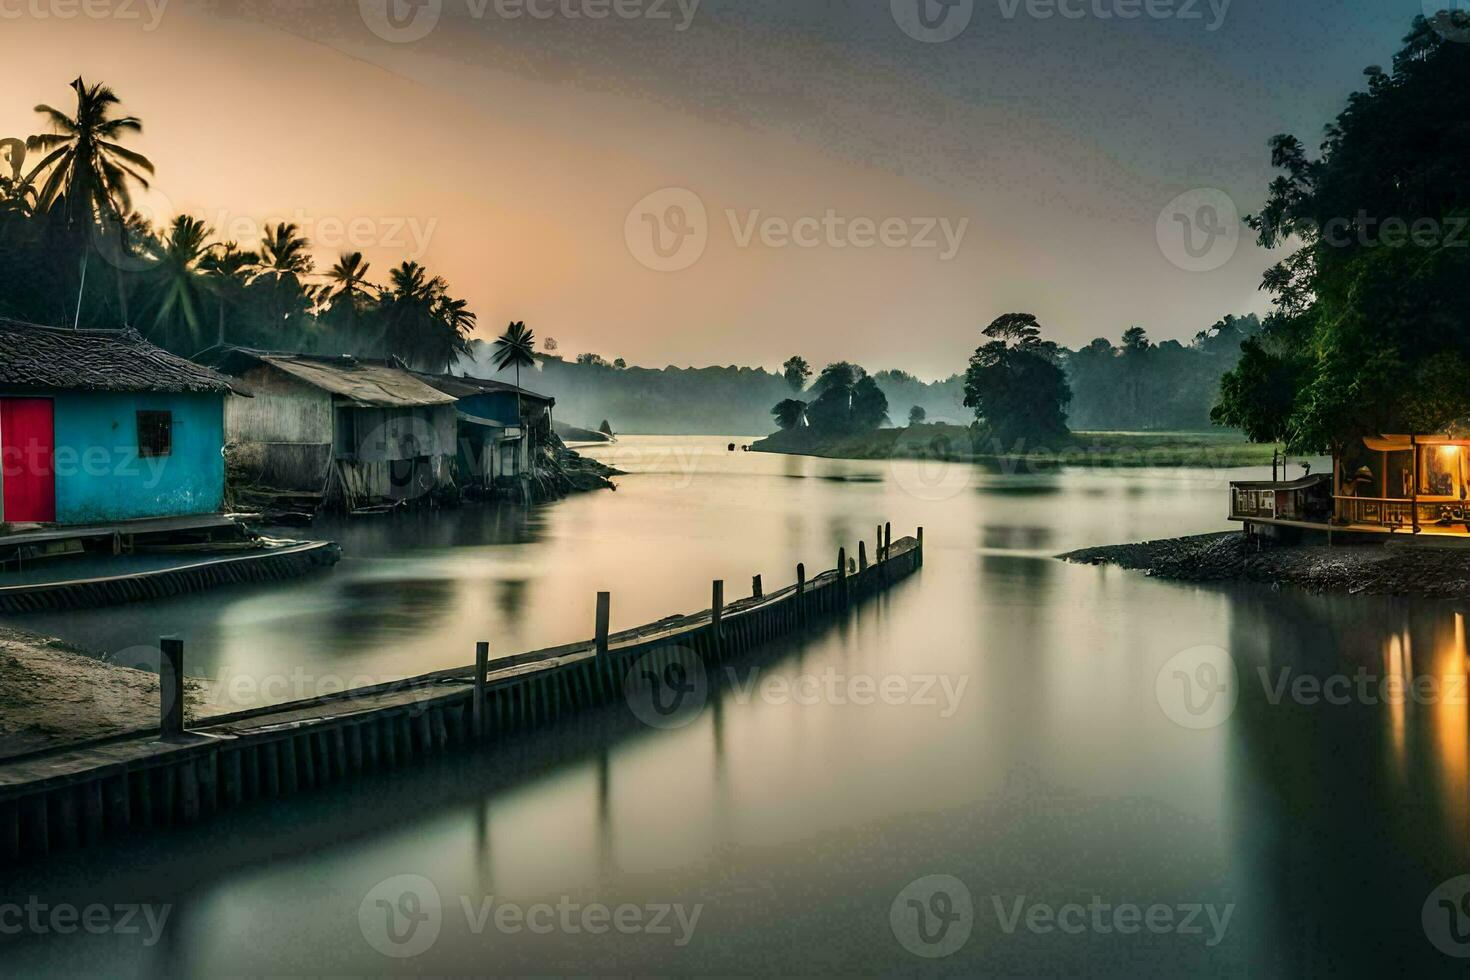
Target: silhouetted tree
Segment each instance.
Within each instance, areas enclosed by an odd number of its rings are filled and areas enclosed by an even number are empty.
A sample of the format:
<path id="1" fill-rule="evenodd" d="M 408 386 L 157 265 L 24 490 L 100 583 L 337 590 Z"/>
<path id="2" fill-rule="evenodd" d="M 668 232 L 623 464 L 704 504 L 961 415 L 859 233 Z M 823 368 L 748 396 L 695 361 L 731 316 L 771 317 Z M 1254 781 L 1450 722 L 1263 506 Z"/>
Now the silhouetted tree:
<path id="1" fill-rule="evenodd" d="M 802 391 L 812 374 L 812 369 L 807 361 L 799 356 L 792 356 L 783 365 L 782 375 L 792 390 L 798 392 Z"/>
<path id="2" fill-rule="evenodd" d="M 803 424 L 808 403 L 795 399 L 784 399 L 773 407 L 772 413 L 779 428 L 783 430 L 795 429 Z"/>
<path id="3" fill-rule="evenodd" d="M 910 408 L 908 419 L 910 427 L 924 423 L 927 417 L 927 411 L 921 406 L 915 405 Z"/>
<path id="4" fill-rule="evenodd" d="M 1065 412 L 1072 396 L 1064 373 L 1057 363 L 1058 350 L 1055 344 L 1041 339 L 1039 323 L 1032 314 L 1010 313 L 997 318 L 983 333 L 991 340 L 979 347 L 971 358 L 965 381 L 965 405 L 974 409 L 977 416 L 1003 444 L 1064 438 L 1068 435 Z"/>

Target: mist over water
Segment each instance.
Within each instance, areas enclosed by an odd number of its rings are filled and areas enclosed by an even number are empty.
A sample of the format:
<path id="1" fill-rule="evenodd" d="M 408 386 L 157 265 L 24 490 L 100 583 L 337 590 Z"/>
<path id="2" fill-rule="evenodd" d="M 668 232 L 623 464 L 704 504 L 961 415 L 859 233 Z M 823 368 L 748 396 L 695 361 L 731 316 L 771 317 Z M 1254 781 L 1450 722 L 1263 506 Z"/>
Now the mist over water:
<path id="1" fill-rule="evenodd" d="M 707 607 L 712 578 L 740 597 L 758 572 L 769 590 L 791 582 L 797 561 L 819 570 L 890 520 L 896 537 L 926 527 L 926 562 L 920 573 L 871 603 L 741 663 L 689 725 L 665 730 L 642 726 L 621 706 L 489 749 L 234 813 L 192 829 L 156 833 L 7 874 L 3 893 L 55 901 L 169 904 L 173 911 L 155 946 L 134 936 L 44 935 L 0 944 L 0 961 L 20 975 L 461 972 L 951 973 L 968 975 L 1189 973 L 1282 975 L 1343 969 L 1436 972 L 1448 963 L 1427 940 L 1420 914 L 1438 884 L 1470 869 L 1470 734 L 1463 611 L 1453 604 L 1169 584 L 1119 570 L 1067 565 L 1052 556 L 1077 547 L 1225 529 L 1226 481 L 1244 472 L 1159 470 L 1000 474 L 954 464 L 825 460 L 725 451 L 732 438 L 632 437 L 594 452 L 628 472 L 616 493 L 587 494 L 532 511 L 486 508 L 324 527 L 347 556 L 333 572 L 297 582 L 216 592 L 140 607 L 20 621 L 96 648 L 149 643 L 162 632 L 183 634 L 191 675 L 265 678 L 303 666 L 310 675 L 411 674 L 468 662 L 477 639 L 503 655 L 590 636 L 596 590 L 613 591 L 613 629 Z M 700 909 L 692 928 L 658 932 L 506 929 L 475 917 L 488 897 L 498 904 Z M 959 879 L 972 899 L 967 936 L 944 960 L 911 953 L 893 909 L 904 890 L 933 874 Z M 434 940 L 412 960 L 384 957 L 372 940 L 373 890 L 403 874 L 427 879 L 441 904 Z M 1095 928 L 1064 931 L 1054 914 L 1068 905 L 1175 909 L 1170 930 Z M 1434 677 L 1428 697 L 1393 697 L 1392 687 Z M 861 678 L 896 694 L 858 703 Z M 1226 683 L 1213 668 L 1234 671 L 1227 698 L 1193 682 Z M 1197 933 L 1181 927 L 1184 910 L 1198 906 Z"/>

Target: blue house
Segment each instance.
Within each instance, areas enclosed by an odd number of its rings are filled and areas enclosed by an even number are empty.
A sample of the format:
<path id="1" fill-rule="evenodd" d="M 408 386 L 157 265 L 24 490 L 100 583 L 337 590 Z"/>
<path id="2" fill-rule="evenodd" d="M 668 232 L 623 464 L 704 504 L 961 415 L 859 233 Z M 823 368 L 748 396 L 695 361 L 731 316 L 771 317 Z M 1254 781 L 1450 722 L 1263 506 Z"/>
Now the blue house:
<path id="1" fill-rule="evenodd" d="M 218 512 L 223 504 L 225 473 L 223 450 L 224 401 L 232 386 L 224 376 L 151 345 L 134 332 L 53 328 L 0 319 L 0 519 L 7 523 L 93 524 Z"/>
<path id="2" fill-rule="evenodd" d="M 418 377 L 434 388 L 456 399 L 457 433 L 456 467 L 463 485 L 478 485 L 487 489 L 515 485 L 531 477 L 533 455 L 549 442 L 553 428 L 552 412 L 556 399 L 502 382 L 472 377 L 418 373 Z"/>

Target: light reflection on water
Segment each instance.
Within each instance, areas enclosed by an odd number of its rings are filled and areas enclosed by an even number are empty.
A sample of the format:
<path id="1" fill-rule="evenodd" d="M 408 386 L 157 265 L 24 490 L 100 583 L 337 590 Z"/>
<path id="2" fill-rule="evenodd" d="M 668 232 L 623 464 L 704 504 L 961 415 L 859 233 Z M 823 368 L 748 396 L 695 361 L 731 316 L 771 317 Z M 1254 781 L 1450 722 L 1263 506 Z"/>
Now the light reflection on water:
<path id="1" fill-rule="evenodd" d="M 141 951 L 120 937 L 44 937 L 3 951 L 24 972 L 89 968 L 120 972 L 653 972 L 1262 973 L 1441 966 L 1418 925 L 1422 901 L 1439 881 L 1468 870 L 1464 619 L 1454 604 L 1168 584 L 1127 571 L 1063 565 L 1048 556 L 1081 546 L 1221 529 L 1226 474 L 1167 471 L 1009 475 L 921 464 L 820 460 L 724 452 L 728 439 L 631 438 L 606 452 L 629 473 L 618 492 L 583 496 L 533 511 L 476 509 L 335 528 L 348 556 L 335 572 L 299 583 L 198 596 L 161 606 L 30 622 L 78 641 L 145 639 L 182 622 L 193 663 L 208 672 L 262 674 L 303 663 L 318 671 L 412 673 L 462 662 L 482 637 L 506 653 L 586 637 L 598 588 L 612 588 L 614 628 L 704 607 L 712 577 L 734 594 L 758 571 L 769 588 L 789 581 L 796 562 L 824 567 L 887 519 L 897 535 L 923 524 L 929 545 L 922 573 L 844 620 L 770 648 L 760 677 L 938 677 L 965 684 L 953 714 L 927 704 L 793 703 L 726 686 L 691 726 L 666 732 L 641 728 L 618 709 L 496 749 L 234 815 L 155 843 L 135 841 L 17 876 L 14 893 L 175 902 L 176 916 L 161 947 Z M 474 934 L 458 911 L 458 895 L 519 901 L 685 902 L 705 905 L 696 938 L 684 948 L 652 935 Z M 1217 947 L 1179 934 L 1006 933 L 992 908 L 1021 896 L 1038 902 L 1235 903 L 1229 930 Z M 406 964 L 381 958 L 359 932 L 358 906 L 375 883 L 405 872 L 429 877 L 451 908 L 434 948 Z M 948 960 L 919 960 L 894 940 L 888 906 L 908 882 L 931 873 L 958 876 L 975 895 L 978 917 L 970 941 Z M 1196 731 L 1176 726 L 1157 703 L 1154 678 L 1174 654 L 1203 644 L 1228 649 L 1239 673 L 1239 704 L 1220 726 Z M 1435 676 L 1443 696 L 1329 703 L 1273 695 L 1281 679 L 1355 677 L 1360 667 L 1370 678 Z"/>

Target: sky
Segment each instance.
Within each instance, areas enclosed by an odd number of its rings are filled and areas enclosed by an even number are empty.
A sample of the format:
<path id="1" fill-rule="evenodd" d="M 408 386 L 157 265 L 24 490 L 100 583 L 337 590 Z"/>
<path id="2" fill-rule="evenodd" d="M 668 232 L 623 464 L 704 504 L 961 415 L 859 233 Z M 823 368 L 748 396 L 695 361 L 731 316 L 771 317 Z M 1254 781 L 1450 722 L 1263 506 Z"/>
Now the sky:
<path id="1" fill-rule="evenodd" d="M 300 223 L 323 270 L 342 252 L 362 250 L 378 279 L 407 257 L 423 262 L 479 313 L 482 337 L 521 319 L 568 357 L 587 350 L 645 365 L 777 365 L 795 353 L 818 365 L 840 358 L 937 379 L 962 370 L 985 325 L 1003 312 L 1034 312 L 1049 337 L 1072 347 L 1140 325 L 1156 340 L 1189 338 L 1227 313 L 1265 312 L 1259 277 L 1271 261 L 1238 220 L 1260 206 L 1271 178 L 1268 138 L 1289 131 L 1313 146 L 1370 64 L 1388 65 L 1421 0 L 601 0 L 0 0 L 6 84 L 0 90 L 0 138 L 37 131 L 36 102 L 69 108 L 67 83 L 78 74 L 111 84 L 146 130 L 128 144 L 154 160 L 158 179 L 138 204 L 161 222 L 183 211 L 203 217 L 221 237 L 253 243 L 267 221 Z"/>

